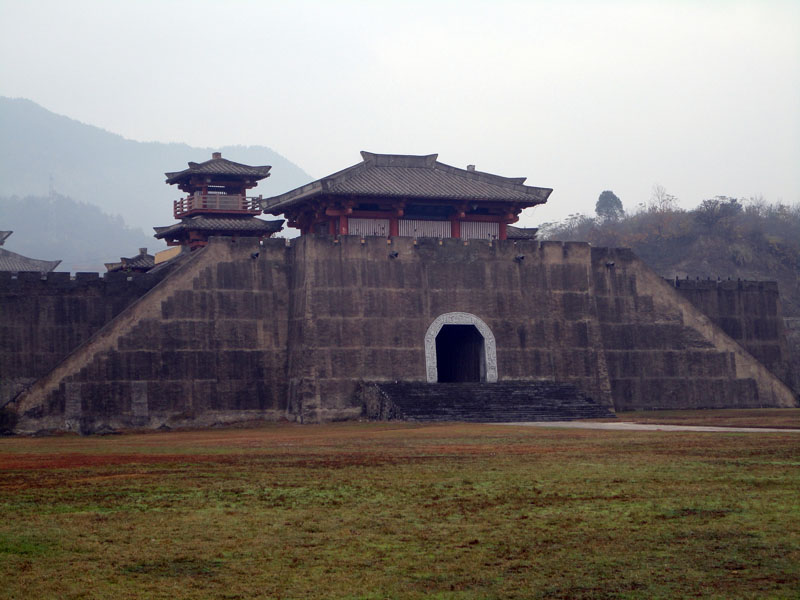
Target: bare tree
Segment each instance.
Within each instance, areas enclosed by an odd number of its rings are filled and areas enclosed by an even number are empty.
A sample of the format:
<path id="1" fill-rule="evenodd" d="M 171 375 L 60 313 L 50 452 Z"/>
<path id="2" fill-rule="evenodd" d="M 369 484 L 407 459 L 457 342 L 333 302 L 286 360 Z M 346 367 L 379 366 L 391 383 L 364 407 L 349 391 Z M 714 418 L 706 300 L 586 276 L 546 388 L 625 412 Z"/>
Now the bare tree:
<path id="1" fill-rule="evenodd" d="M 650 212 L 657 212 L 661 213 L 674 211 L 678 210 L 677 198 L 671 194 L 668 193 L 665 187 L 659 184 L 654 184 L 649 202 L 646 209 Z"/>

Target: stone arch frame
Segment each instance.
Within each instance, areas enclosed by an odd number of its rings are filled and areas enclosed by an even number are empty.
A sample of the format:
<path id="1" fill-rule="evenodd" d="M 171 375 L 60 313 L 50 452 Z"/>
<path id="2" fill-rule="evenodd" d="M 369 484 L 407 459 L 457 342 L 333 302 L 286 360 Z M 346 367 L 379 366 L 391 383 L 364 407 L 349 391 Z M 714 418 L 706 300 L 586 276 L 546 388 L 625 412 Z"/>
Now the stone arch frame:
<path id="1" fill-rule="evenodd" d="M 438 372 L 436 350 L 436 338 L 444 325 L 474 325 L 484 339 L 482 359 L 485 365 L 485 381 L 489 383 L 497 382 L 498 378 L 496 351 L 496 344 L 494 336 L 490 329 L 482 319 L 470 313 L 460 312 L 451 312 L 440 315 L 432 322 L 424 337 L 425 349 L 426 374 L 428 383 L 438 383 Z"/>

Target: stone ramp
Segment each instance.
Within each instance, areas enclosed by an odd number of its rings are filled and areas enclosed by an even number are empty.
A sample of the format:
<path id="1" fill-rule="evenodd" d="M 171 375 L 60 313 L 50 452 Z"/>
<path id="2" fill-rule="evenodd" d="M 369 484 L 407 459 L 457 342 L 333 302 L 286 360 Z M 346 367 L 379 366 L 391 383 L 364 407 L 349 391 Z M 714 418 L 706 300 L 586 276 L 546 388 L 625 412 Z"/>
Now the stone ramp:
<path id="1" fill-rule="evenodd" d="M 570 384 L 548 381 L 526 381 L 522 382 L 476 383 L 439 383 L 431 384 L 422 382 L 364 383 L 359 392 L 368 418 L 378 420 L 497 422 L 556 421 L 596 418 L 613 418 L 614 414 L 607 408 L 597 403 Z"/>

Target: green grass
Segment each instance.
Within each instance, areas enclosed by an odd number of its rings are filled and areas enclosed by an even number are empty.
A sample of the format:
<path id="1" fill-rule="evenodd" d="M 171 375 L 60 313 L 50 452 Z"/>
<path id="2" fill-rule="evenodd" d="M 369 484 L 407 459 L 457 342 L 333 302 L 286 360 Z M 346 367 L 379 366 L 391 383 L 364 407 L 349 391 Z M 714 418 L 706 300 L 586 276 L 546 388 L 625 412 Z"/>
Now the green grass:
<path id="1" fill-rule="evenodd" d="M 322 426 L 268 426 L 257 429 L 116 436 L 108 438 L 0 438 L 0 598 L 659 598 L 792 598 L 800 587 L 800 436 L 796 434 L 720 434 L 562 430 L 473 425 L 349 424 Z"/>

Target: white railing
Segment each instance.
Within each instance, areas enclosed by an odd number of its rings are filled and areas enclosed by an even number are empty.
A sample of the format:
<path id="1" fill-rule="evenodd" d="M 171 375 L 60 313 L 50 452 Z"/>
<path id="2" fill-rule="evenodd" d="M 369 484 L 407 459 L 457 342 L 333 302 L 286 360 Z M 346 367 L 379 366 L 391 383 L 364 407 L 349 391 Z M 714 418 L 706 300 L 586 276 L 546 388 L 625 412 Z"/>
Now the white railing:
<path id="1" fill-rule="evenodd" d="M 414 237 L 451 238 L 451 221 L 416 220 L 418 219 L 401 219 L 399 222 L 399 235 L 405 237 Z"/>

